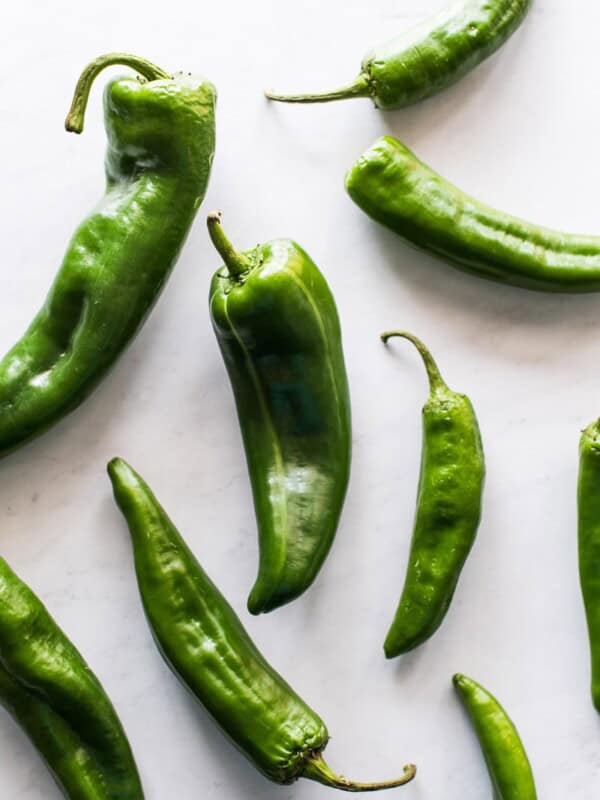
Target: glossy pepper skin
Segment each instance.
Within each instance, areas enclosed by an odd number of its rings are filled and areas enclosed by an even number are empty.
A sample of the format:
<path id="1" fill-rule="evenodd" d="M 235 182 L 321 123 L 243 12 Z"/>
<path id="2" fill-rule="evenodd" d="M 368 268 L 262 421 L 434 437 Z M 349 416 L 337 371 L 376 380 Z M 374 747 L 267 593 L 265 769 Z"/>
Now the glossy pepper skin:
<path id="1" fill-rule="evenodd" d="M 57 625 L 41 602 L 15 574 L 4 560 L 0 558 L 0 704 L 5 707 L 30 738 L 51 771 L 64 796 L 71 800 L 142 800 L 144 796 L 137 769 L 128 741 L 112 704 L 95 676 L 77 650 Z"/>
<path id="2" fill-rule="evenodd" d="M 485 689 L 473 680 L 461 674 L 456 674 L 452 680 L 472 722 L 484 756 L 493 787 L 495 800 L 536 800 L 537 796 L 532 770 L 526 753 L 516 728 L 498 701 Z"/>
<path id="3" fill-rule="evenodd" d="M 355 97 L 370 97 L 378 108 L 385 110 L 403 108 L 434 95 L 458 81 L 501 47 L 520 25 L 531 6 L 531 0 L 455 0 L 439 13 L 415 27 L 367 53 L 362 63 L 360 75 L 349 85 L 333 91 L 319 94 L 284 95 L 266 92 L 269 99 L 285 102 L 300 103 L 324 102 Z"/>
<path id="4" fill-rule="evenodd" d="M 600 291 L 600 237 L 567 234 L 534 225 L 490 208 L 460 191 L 423 163 L 402 143 L 391 137 L 382 137 L 362 155 L 346 176 L 346 187 L 349 195 L 360 208 L 372 218 L 397 233 L 408 243 L 420 249 L 437 255 L 460 270 L 480 277 L 515 286 L 539 291 L 577 293 Z"/>
<path id="5" fill-rule="evenodd" d="M 412 650 L 430 638 L 441 625 L 450 606 L 461 572 L 475 540 L 480 519 L 485 470 L 483 449 L 476 415 L 468 397 L 450 390 L 443 380 L 431 354 L 421 341 L 409 333 L 398 331 L 381 334 L 384 342 L 395 336 L 406 338 L 414 344 L 424 361 L 430 384 L 430 395 L 423 409 L 423 442 L 416 514 L 405 582 L 397 610 L 384 644 L 385 657 L 392 658 Z"/>
<path id="6" fill-rule="evenodd" d="M 583 431 L 580 441 L 580 459 L 578 485 L 578 537 L 580 582 L 586 614 L 589 636 L 591 660 L 591 693 L 594 706 L 600 713 L 600 421 L 596 421 Z"/>
<path id="7" fill-rule="evenodd" d="M 182 74 L 171 77 L 145 60 L 125 54 L 109 54 L 91 63 L 80 78 L 66 125 L 69 130 L 80 132 L 91 84 L 102 69 L 115 63 L 131 66 L 141 74 L 137 77 L 113 80 L 107 87 L 104 100 L 108 148 L 106 159 L 106 193 L 97 208 L 76 230 L 44 305 L 24 335 L 0 362 L 0 455 L 4 455 L 45 431 L 86 399 L 138 331 L 158 297 L 174 265 L 207 187 L 214 148 L 214 87 L 200 78 Z"/>
<path id="8" fill-rule="evenodd" d="M 412 779 L 416 770 L 411 765 L 400 780 L 379 784 L 359 784 L 335 775 L 324 762 L 321 754 L 329 737 L 324 723 L 267 662 L 253 643 L 233 610 L 206 574 L 143 479 L 123 459 L 113 459 L 107 466 L 116 501 L 127 522 L 132 540 L 137 578 L 144 609 L 158 648 L 169 666 L 210 714 L 235 746 L 270 780 L 283 785 L 303 776 L 346 791 L 368 791 L 401 785 Z"/>
<path id="9" fill-rule="evenodd" d="M 332 545 L 344 501 L 349 476 L 351 444 L 351 415 L 339 320 L 333 296 L 322 274 L 303 249 L 289 239 L 275 240 L 245 253 L 236 253 L 224 235 L 218 213 L 208 219 L 210 233 L 226 264 L 215 273 L 211 284 L 209 302 L 212 323 L 232 385 L 249 468 L 259 532 L 260 561 L 258 575 L 247 604 L 252 614 L 270 611 L 301 595 L 312 584 Z"/>

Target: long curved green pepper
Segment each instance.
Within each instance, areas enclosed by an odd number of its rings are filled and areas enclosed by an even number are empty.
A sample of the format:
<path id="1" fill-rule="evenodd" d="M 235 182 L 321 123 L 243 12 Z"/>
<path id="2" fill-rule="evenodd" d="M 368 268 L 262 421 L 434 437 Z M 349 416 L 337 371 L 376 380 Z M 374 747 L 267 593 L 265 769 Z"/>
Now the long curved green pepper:
<path id="1" fill-rule="evenodd" d="M 272 100 L 295 103 L 325 102 L 356 97 L 370 97 L 378 108 L 386 110 L 405 107 L 436 94 L 456 82 L 499 49 L 520 25 L 531 6 L 531 0 L 455 0 L 441 12 L 412 29 L 367 53 L 363 60 L 359 76 L 349 85 L 333 91 L 317 94 L 282 95 L 267 91 L 266 96 Z"/>
<path id="2" fill-rule="evenodd" d="M 490 208 L 465 194 L 423 163 L 401 142 L 391 137 L 382 137 L 360 157 L 346 177 L 346 188 L 353 201 L 369 216 L 398 234 L 408 243 L 424 251 L 433 253 L 464 272 L 499 282 L 538 291 L 579 293 L 600 291 L 600 237 L 567 234 L 534 225 Z"/>
<path id="3" fill-rule="evenodd" d="M 116 501 L 127 522 L 132 540 L 137 578 L 144 609 L 158 648 L 169 666 L 200 702 L 232 742 L 262 774 L 276 783 L 287 784 L 303 776 L 331 787 L 348 791 L 371 791 L 403 785 L 414 777 L 415 766 L 405 766 L 405 774 L 395 781 L 361 784 L 334 774 L 321 757 L 329 737 L 324 723 L 267 662 L 253 643 L 233 610 L 206 574 L 143 479 L 122 459 L 114 459 L 107 465 Z"/>
<path id="4" fill-rule="evenodd" d="M 248 609 L 254 614 L 270 611 L 298 597 L 315 579 L 332 545 L 345 497 L 350 467 L 351 435 L 350 404 L 338 316 L 333 296 L 322 274 L 304 250 L 290 240 L 274 240 L 244 253 L 236 252 L 226 237 L 216 212 L 208 218 L 209 233 L 225 264 L 214 275 L 210 289 L 209 305 L 212 323 L 233 389 L 249 469 L 259 533 L 260 558 L 258 576 L 248 599 Z"/>
<path id="5" fill-rule="evenodd" d="M 15 574 L 4 560 L 0 557 L 0 705 L 5 707 L 27 734 L 51 771 L 64 796 L 70 800 L 143 800 L 143 790 L 130 746 L 114 708 L 99 682 L 77 650 L 57 625 L 41 602 Z"/>
<path id="6" fill-rule="evenodd" d="M 461 674 L 456 674 L 453 678 L 453 682 L 472 722 L 484 756 L 493 787 L 495 800 L 536 800 L 537 796 L 534 779 L 528 758 L 516 728 L 498 701 L 485 689 L 473 680 Z"/>
<path id="7" fill-rule="evenodd" d="M 580 441 L 580 458 L 578 488 L 578 538 L 580 582 L 586 613 L 590 644 L 591 664 L 591 693 L 594 706 L 600 713 L 600 421 L 596 421 L 583 431 Z"/>
<path id="8" fill-rule="evenodd" d="M 384 644 L 385 656 L 391 658 L 410 651 L 430 638 L 442 623 L 450 605 L 463 567 L 474 542 L 481 515 L 481 503 L 485 472 L 484 457 L 477 419 L 469 398 L 450 390 L 443 380 L 434 359 L 423 343 L 412 334 L 396 331 L 382 334 L 383 343 L 396 336 L 406 338 L 414 344 L 424 361 L 430 383 L 430 395 L 423 408 L 423 443 L 416 514 L 405 583 L 397 610 Z"/>
<path id="9" fill-rule="evenodd" d="M 0 363 L 0 455 L 5 455 L 53 425 L 87 398 L 140 328 L 157 299 L 173 267 L 206 189 L 214 150 L 214 87 L 201 78 L 185 74 L 171 76 L 146 60 L 120 52 L 98 57 L 82 72 L 66 122 L 67 130 L 81 132 L 90 88 L 97 75 L 108 66 L 120 64 L 136 69 L 139 77 L 115 79 L 107 86 L 104 101 L 108 146 L 106 158 L 106 194 L 97 208 L 76 230 L 44 305 L 24 335 Z"/>

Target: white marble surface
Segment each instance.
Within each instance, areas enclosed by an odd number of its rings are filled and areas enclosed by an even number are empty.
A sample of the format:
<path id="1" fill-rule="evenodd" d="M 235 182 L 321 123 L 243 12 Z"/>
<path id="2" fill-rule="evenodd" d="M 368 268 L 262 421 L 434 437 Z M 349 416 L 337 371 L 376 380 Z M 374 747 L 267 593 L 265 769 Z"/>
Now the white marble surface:
<path id="1" fill-rule="evenodd" d="M 100 86 L 93 90 L 85 135 L 69 136 L 61 128 L 76 78 L 86 61 L 107 50 L 128 49 L 169 68 L 203 72 L 219 86 L 218 145 L 211 187 L 175 273 L 142 334 L 94 396 L 54 430 L 0 465 L 0 552 L 43 599 L 107 688 L 127 729 L 150 799 L 318 798 L 328 790 L 305 781 L 286 788 L 270 785 L 237 754 L 166 669 L 151 640 L 138 599 L 127 532 L 112 499 L 104 464 L 115 454 L 123 455 L 146 476 L 209 572 L 222 588 L 269 659 L 324 717 L 333 737 L 326 753 L 333 768 L 360 779 L 391 777 L 407 759 L 419 765 L 418 779 L 396 795 L 411 800 L 492 796 L 484 764 L 449 681 L 456 669 L 474 676 L 498 695 L 515 719 L 530 755 L 541 798 L 597 799 L 600 776 L 600 726 L 588 696 L 588 649 L 576 567 L 575 495 L 579 430 L 600 412 L 600 296 L 546 296 L 479 281 L 405 247 L 394 236 L 371 223 L 346 197 L 341 179 L 354 160 L 381 132 L 397 134 L 443 175 L 497 207 L 560 229 L 598 232 L 599 124 L 598 3 L 536 0 L 530 18 L 503 51 L 453 89 L 413 109 L 382 115 L 365 100 L 309 108 L 269 105 L 260 94 L 267 84 L 283 90 L 329 88 L 355 75 L 364 49 L 442 6 L 442 0 L 331 0 L 159 3 L 154 0 L 38 3 L 26 0 L 4 6 L 0 38 L 2 255 L 0 349 L 9 348 L 42 301 L 72 231 L 103 190 Z M 204 216 L 219 206 L 232 237 L 242 248 L 279 235 L 294 237 L 309 251 L 331 282 L 342 320 L 354 415 L 354 459 L 350 490 L 336 544 L 314 588 L 290 606 L 256 620 L 244 611 L 256 564 L 256 535 L 248 483 L 230 389 L 208 321 L 206 298 L 211 273 L 219 264 L 205 233 Z M 401 588 L 413 516 L 420 446 L 420 407 L 427 391 L 422 366 L 407 343 L 385 351 L 377 335 L 388 326 L 404 326 L 426 339 L 451 385 L 470 394 L 479 415 L 488 467 L 483 523 L 448 618 L 433 640 L 403 660 L 385 662 L 381 646 Z M 8 716 L 0 713 L 0 796 L 17 800 L 59 797 L 42 762 Z"/>

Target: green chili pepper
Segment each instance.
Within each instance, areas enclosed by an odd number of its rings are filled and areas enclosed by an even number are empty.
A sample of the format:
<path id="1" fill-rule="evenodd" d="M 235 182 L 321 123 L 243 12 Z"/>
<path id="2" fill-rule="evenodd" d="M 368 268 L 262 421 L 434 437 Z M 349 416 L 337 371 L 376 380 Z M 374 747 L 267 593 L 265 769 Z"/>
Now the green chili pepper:
<path id="1" fill-rule="evenodd" d="M 80 133 L 90 89 L 97 74 L 107 66 L 121 63 L 137 70 L 141 77 L 113 80 L 105 92 L 105 120 L 108 138 L 106 165 L 107 189 L 101 204 L 76 230 L 45 304 L 24 335 L 0 363 L 0 455 L 6 454 L 53 425 L 88 396 L 135 335 L 157 299 L 174 264 L 206 190 L 214 149 L 214 87 L 200 78 L 181 74 L 171 77 L 147 61 L 131 55 L 117 53 L 103 56 L 86 67 L 79 81 L 65 127 Z"/>
<path id="2" fill-rule="evenodd" d="M 475 729 L 488 769 L 493 786 L 495 800 L 536 800 L 537 796 L 534 780 L 530 764 L 516 728 L 498 701 L 486 690 L 473 680 L 457 673 L 452 680 L 464 704 Z"/>
<path id="3" fill-rule="evenodd" d="M 168 665 L 201 703 L 237 748 L 268 778 L 277 783 L 287 784 L 302 776 L 345 791 L 369 791 L 402 785 L 414 778 L 415 766 L 405 766 L 405 775 L 394 781 L 363 785 L 335 775 L 322 759 L 322 752 L 328 741 L 327 729 L 318 715 L 308 707 L 267 662 L 253 643 L 233 610 L 203 570 L 146 483 L 122 459 L 114 459 L 107 465 L 116 500 L 127 522 L 132 540 L 137 578 L 144 609 L 158 647 Z"/>
<path id="4" fill-rule="evenodd" d="M 586 614 L 589 634 L 591 657 L 591 687 L 593 704 L 600 713 L 600 419 L 583 431 L 580 442 L 580 462 L 578 486 L 578 532 L 580 581 Z"/>
<path id="5" fill-rule="evenodd" d="M 420 161 L 404 144 L 390 137 L 382 137 L 361 156 L 346 178 L 346 187 L 353 201 L 373 219 L 391 229 L 417 248 L 434 253 L 461 270 L 481 277 L 524 288 L 552 292 L 591 292 L 600 290 L 600 237 L 566 234 L 536 226 L 487 207 L 457 189 Z"/>
<path id="6" fill-rule="evenodd" d="M 232 385 L 248 463 L 259 533 L 260 559 L 258 576 L 247 603 L 251 614 L 269 611 L 296 598 L 312 584 L 332 545 L 344 501 L 349 476 L 351 439 L 350 404 L 337 309 L 328 285 L 312 260 L 297 244 L 289 240 L 275 240 L 244 253 L 237 253 L 226 238 L 217 213 L 208 216 L 209 235 L 226 263 L 212 278 L 209 302 L 212 322 Z"/>
<path id="7" fill-rule="evenodd" d="M 75 800 L 143 800 L 143 792 L 135 762 L 124 731 L 109 698 L 81 655 L 57 625 L 39 599 L 13 572 L 4 560 L 0 557 L 0 704 L 6 708 L 25 731 L 46 762 L 65 797 Z"/>
<path id="8" fill-rule="evenodd" d="M 438 14 L 414 28 L 369 52 L 363 60 L 359 76 L 349 85 L 334 91 L 318 94 L 281 95 L 268 91 L 265 95 L 272 100 L 295 103 L 325 102 L 356 97 L 370 97 L 378 108 L 387 110 L 405 107 L 436 94 L 456 82 L 499 49 L 519 26 L 530 8 L 531 0 L 460 0 L 452 3 Z"/>
<path id="9" fill-rule="evenodd" d="M 405 145 L 389 136 L 384 136 L 360 157 L 346 177 L 346 187 L 350 196 L 363 211 L 416 247 L 435 254 L 464 272 L 515 286 L 547 292 L 594 292 L 600 290 L 600 237 L 567 234 L 536 226 L 487 207 L 462 192 L 420 161 Z"/>
<path id="10" fill-rule="evenodd" d="M 424 362 L 430 383 L 430 395 L 423 409 L 423 444 L 416 515 L 405 583 L 395 616 L 383 648 L 388 659 L 413 649 L 431 637 L 440 626 L 448 610 L 463 567 L 474 542 L 481 514 L 481 502 L 485 471 L 484 458 L 477 419 L 470 401 L 466 396 L 450 390 L 443 380 L 434 359 L 423 343 L 412 334 L 396 331 L 382 334 L 383 343 L 398 335 L 414 343 Z"/>

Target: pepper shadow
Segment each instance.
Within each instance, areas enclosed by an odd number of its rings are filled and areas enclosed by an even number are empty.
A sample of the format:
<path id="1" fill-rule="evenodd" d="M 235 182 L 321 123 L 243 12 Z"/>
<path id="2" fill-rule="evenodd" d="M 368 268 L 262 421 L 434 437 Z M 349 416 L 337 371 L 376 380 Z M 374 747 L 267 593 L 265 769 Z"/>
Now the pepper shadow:
<path id="1" fill-rule="evenodd" d="M 404 136 L 412 141 L 425 141 L 432 132 L 436 133 L 444 128 L 462 112 L 471 109 L 482 112 L 487 105 L 491 108 L 502 103 L 503 99 L 513 97 L 514 89 L 506 80 L 507 70 L 516 75 L 531 73 L 532 53 L 536 52 L 534 63 L 543 73 L 544 65 L 540 63 L 539 53 L 534 51 L 535 41 L 539 34 L 539 25 L 532 18 L 539 13 L 535 4 L 519 27 L 497 51 L 457 81 L 438 93 L 405 108 L 380 112 L 381 122 L 387 133 L 404 141 Z M 552 60 L 552 52 L 545 54 L 548 61 Z"/>
<path id="2" fill-rule="evenodd" d="M 198 742 L 198 749 L 202 754 L 202 759 L 197 761 L 197 783 L 200 787 L 209 779 L 204 766 L 206 762 L 219 764 L 219 772 L 227 773 L 227 779 L 231 782 L 234 795 L 259 800 L 287 800 L 293 796 L 291 788 L 272 783 L 257 770 L 235 747 L 226 737 L 210 716 L 187 688 L 177 681 L 175 675 L 170 676 L 178 685 L 174 688 L 181 702 L 178 711 L 178 716 L 183 719 L 191 734 Z M 188 774 L 195 770 L 195 765 L 188 765 Z"/>

